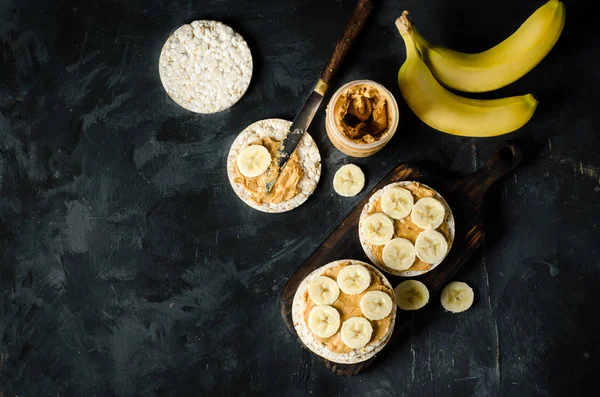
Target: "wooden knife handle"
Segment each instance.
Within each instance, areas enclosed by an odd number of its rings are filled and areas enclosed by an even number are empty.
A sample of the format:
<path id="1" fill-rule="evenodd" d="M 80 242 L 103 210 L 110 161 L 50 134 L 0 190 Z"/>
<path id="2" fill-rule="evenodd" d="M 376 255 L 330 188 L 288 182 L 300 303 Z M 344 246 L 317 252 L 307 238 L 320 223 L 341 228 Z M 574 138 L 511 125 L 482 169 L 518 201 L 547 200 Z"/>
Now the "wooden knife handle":
<path id="1" fill-rule="evenodd" d="M 345 27 L 343 35 L 336 44 L 334 51 L 325 68 L 321 76 L 321 80 L 326 84 L 329 85 L 330 81 L 341 65 L 353 42 L 359 34 L 372 11 L 374 7 L 373 0 L 359 0 L 352 14 Z"/>

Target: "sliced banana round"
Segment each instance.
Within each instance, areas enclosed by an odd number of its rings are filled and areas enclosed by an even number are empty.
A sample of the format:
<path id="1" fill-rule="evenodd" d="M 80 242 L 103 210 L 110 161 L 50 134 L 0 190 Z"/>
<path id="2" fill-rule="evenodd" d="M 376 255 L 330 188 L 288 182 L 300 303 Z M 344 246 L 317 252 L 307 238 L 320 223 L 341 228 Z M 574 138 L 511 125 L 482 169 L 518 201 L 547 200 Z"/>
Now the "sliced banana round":
<path id="1" fill-rule="evenodd" d="M 428 303 L 430 295 L 428 289 L 422 282 L 415 280 L 406 280 L 398 285 L 395 289 L 395 295 L 396 303 L 401 310 L 416 310 L 421 308 Z"/>
<path id="2" fill-rule="evenodd" d="M 412 208 L 411 215 L 412 222 L 419 227 L 423 229 L 436 229 L 443 223 L 445 216 L 445 207 L 439 200 L 429 197 L 425 197 L 417 201 Z"/>
<path id="3" fill-rule="evenodd" d="M 342 325 L 340 334 L 342 342 L 351 348 L 355 349 L 364 347 L 371 339 L 373 328 L 369 321 L 363 317 L 353 317 L 346 320 Z"/>
<path id="4" fill-rule="evenodd" d="M 241 151 L 237 158 L 237 165 L 239 170 L 242 175 L 249 178 L 258 176 L 264 173 L 270 166 L 272 158 L 268 149 L 261 145 L 250 145 Z"/>
<path id="5" fill-rule="evenodd" d="M 474 300 L 474 293 L 471 287 L 467 283 L 455 281 L 450 283 L 442 290 L 441 297 L 441 303 L 445 310 L 455 313 L 463 312 L 470 308 Z"/>
<path id="6" fill-rule="evenodd" d="M 361 293 L 368 288 L 371 283 L 371 275 L 368 269 L 362 265 L 349 265 L 339 271 L 337 277 L 337 282 L 341 291 L 347 294 L 352 295 Z"/>
<path id="7" fill-rule="evenodd" d="M 313 279 L 308 286 L 308 293 L 310 298 L 315 304 L 320 305 L 330 305 L 334 303 L 337 299 L 339 295 L 340 291 L 336 281 L 328 277 L 324 276 L 318 276 Z"/>
<path id="8" fill-rule="evenodd" d="M 414 204 L 414 199 L 412 194 L 409 190 L 399 187 L 392 187 L 384 191 L 381 200 L 381 205 L 383 212 L 393 219 L 402 219 L 410 214 Z"/>
<path id="9" fill-rule="evenodd" d="M 360 301 L 360 307 L 363 314 L 368 320 L 379 320 L 383 319 L 389 315 L 393 308 L 393 303 L 391 297 L 386 293 L 382 291 L 369 291 L 363 295 Z"/>
<path id="10" fill-rule="evenodd" d="M 363 189 L 365 182 L 365 177 L 363 171 L 357 166 L 353 164 L 347 164 L 338 169 L 334 176 L 333 185 L 335 192 L 342 196 L 347 197 L 355 196 Z"/>
<path id="11" fill-rule="evenodd" d="M 404 238 L 394 238 L 385 245 L 382 252 L 382 258 L 385 265 L 392 269 L 401 271 L 409 269 L 413 264 L 416 258 L 415 249 L 412 242 Z"/>
<path id="12" fill-rule="evenodd" d="M 308 318 L 308 324 L 311 331 L 316 335 L 323 338 L 327 338 L 330 337 L 336 333 L 340 326 L 340 316 L 338 311 L 331 306 L 321 305 L 312 308 Z"/>
<path id="13" fill-rule="evenodd" d="M 377 212 L 367 216 L 362 223 L 361 230 L 366 241 L 374 245 L 382 245 L 391 240 L 394 234 L 394 223 L 388 216 L 381 212 Z"/>
<path id="14" fill-rule="evenodd" d="M 446 256 L 448 249 L 448 244 L 443 234 L 434 230 L 424 230 L 418 236 L 415 243 L 415 252 L 417 257 L 422 261 L 429 264 L 437 264 Z"/>

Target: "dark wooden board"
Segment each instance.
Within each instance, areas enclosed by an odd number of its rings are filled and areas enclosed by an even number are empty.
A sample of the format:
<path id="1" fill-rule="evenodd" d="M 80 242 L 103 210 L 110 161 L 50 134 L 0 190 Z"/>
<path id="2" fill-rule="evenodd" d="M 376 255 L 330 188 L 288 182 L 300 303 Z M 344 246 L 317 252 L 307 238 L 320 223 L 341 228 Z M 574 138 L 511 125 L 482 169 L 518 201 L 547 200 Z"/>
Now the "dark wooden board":
<path id="1" fill-rule="evenodd" d="M 453 245 L 446 259 L 435 269 L 416 278 L 423 282 L 428 288 L 432 299 L 436 296 L 481 244 L 486 239 L 481 210 L 483 195 L 493 183 L 513 170 L 522 159 L 522 152 L 515 143 L 507 141 L 499 145 L 487 161 L 477 172 L 458 179 L 449 179 L 410 164 L 401 164 L 394 169 L 375 186 L 372 191 L 359 202 L 356 207 L 296 271 L 284 286 L 280 298 L 280 308 L 283 319 L 289 331 L 297 337 L 292 318 L 292 302 L 296 290 L 304 278 L 315 269 L 329 262 L 340 259 L 364 259 L 365 256 L 358 240 L 357 224 L 363 207 L 375 191 L 392 182 L 411 180 L 422 182 L 430 186 L 442 194 L 449 204 L 454 214 L 456 225 L 456 233 Z M 387 346 L 379 354 L 364 362 L 355 364 L 337 364 L 320 357 L 328 368 L 339 376 L 352 376 L 361 372 L 386 350 Z M 409 312 L 398 310 L 391 342 L 403 331 L 419 311 Z M 393 286 L 397 285 L 403 278 L 386 274 Z M 299 343 L 304 347 L 299 338 Z"/>

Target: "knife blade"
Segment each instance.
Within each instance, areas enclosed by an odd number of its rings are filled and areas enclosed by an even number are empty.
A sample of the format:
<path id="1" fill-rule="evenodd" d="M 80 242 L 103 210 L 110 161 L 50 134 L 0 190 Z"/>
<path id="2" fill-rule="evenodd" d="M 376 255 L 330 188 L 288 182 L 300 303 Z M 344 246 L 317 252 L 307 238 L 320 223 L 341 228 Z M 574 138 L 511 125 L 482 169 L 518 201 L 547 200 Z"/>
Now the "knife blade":
<path id="1" fill-rule="evenodd" d="M 289 159 L 304 135 L 318 110 L 334 74 L 340 67 L 352 44 L 362 29 L 368 17 L 371 13 L 374 7 L 373 0 L 358 0 L 353 12 L 345 27 L 343 35 L 336 44 L 334 51 L 322 73 L 321 77 L 292 123 L 288 132 L 281 142 L 277 152 L 276 164 L 274 169 L 273 162 L 267 171 L 268 176 L 265 188 L 266 188 L 267 197 Z"/>
<path id="2" fill-rule="evenodd" d="M 266 184 L 267 195 L 268 195 L 280 174 L 279 170 L 282 170 L 307 130 L 323 100 L 326 88 L 320 91 L 317 91 L 319 83 L 311 93 L 290 127 L 289 131 L 281 142 L 277 154 L 277 166 L 276 170 L 268 170 L 268 175 L 272 175 L 272 179 L 268 180 Z"/>

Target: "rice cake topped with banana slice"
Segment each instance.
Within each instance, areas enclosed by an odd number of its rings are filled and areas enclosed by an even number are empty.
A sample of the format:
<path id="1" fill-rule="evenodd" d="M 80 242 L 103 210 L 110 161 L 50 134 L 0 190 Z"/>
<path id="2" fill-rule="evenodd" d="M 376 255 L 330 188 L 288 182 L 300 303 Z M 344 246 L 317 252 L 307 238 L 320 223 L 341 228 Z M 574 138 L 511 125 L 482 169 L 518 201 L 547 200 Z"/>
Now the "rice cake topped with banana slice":
<path id="1" fill-rule="evenodd" d="M 258 121 L 252 124 L 242 131 L 234 141 L 229 152 L 227 163 L 228 178 L 233 189 L 240 199 L 249 206 L 260 211 L 271 213 L 278 213 L 291 210 L 304 203 L 314 191 L 320 178 L 321 170 L 321 158 L 317 145 L 309 134 L 306 132 L 282 171 L 268 196 L 266 192 L 266 181 L 272 178 L 272 172 L 277 172 L 277 149 L 291 126 L 291 122 L 286 120 L 273 118 Z"/>
<path id="2" fill-rule="evenodd" d="M 455 222 L 451 209 L 443 197 L 432 188 L 422 183 L 411 181 L 403 181 L 387 185 L 373 194 L 361 212 L 359 223 L 359 239 L 366 254 L 377 267 L 391 274 L 406 277 L 416 276 L 428 272 L 440 264 L 447 255 L 453 242 L 455 233 Z"/>
<path id="3" fill-rule="evenodd" d="M 368 360 L 381 350 L 389 340 L 393 331 L 396 314 L 396 307 L 393 288 L 384 275 L 373 266 L 361 261 L 353 260 L 338 260 L 316 269 L 304 279 L 295 293 L 292 309 L 292 319 L 299 338 L 308 349 L 320 356 L 336 363 L 352 364 Z"/>

